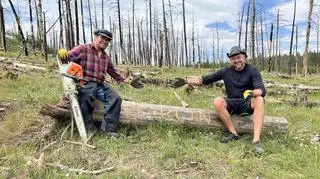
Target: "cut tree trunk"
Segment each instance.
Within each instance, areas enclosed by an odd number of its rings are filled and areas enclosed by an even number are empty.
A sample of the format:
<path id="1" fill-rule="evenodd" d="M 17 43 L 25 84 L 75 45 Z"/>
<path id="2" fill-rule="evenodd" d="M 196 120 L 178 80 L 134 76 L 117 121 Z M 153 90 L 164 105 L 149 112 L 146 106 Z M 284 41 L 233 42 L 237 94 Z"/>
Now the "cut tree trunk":
<path id="1" fill-rule="evenodd" d="M 141 125 L 145 125 L 151 122 L 165 122 L 173 124 L 197 127 L 205 128 L 210 129 L 215 129 L 224 128 L 223 124 L 220 120 L 216 112 L 212 110 L 191 108 L 187 108 L 172 106 L 141 103 L 124 101 L 122 104 L 122 109 L 120 119 L 121 124 Z M 286 119 L 281 117 L 273 117 L 265 116 L 263 130 L 282 133 L 286 133 L 288 130 L 288 123 Z M 51 105 L 47 105 L 41 108 L 40 113 L 59 119 L 70 119 L 71 113 L 68 109 L 61 108 Z M 235 127 L 239 132 L 252 132 L 252 120 L 251 116 L 231 116 Z M 95 109 L 93 117 L 96 120 L 103 119 L 104 111 L 102 103 L 97 101 L 95 104 Z"/>

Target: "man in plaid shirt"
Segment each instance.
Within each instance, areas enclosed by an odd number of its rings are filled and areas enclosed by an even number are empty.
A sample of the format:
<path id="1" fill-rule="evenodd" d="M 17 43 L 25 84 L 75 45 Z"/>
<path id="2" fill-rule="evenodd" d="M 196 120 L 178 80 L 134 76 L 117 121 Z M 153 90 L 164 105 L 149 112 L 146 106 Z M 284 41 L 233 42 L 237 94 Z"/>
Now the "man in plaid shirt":
<path id="1" fill-rule="evenodd" d="M 93 102 L 96 99 L 101 100 L 105 105 L 105 115 L 99 127 L 101 130 L 112 136 L 117 136 L 117 132 L 119 127 L 119 122 L 122 100 L 118 93 L 112 89 L 109 84 L 104 83 L 106 74 L 108 74 L 120 83 L 123 82 L 128 84 L 132 83 L 129 79 L 125 79 L 122 75 L 117 72 L 112 63 L 109 55 L 105 51 L 105 50 L 112 39 L 112 34 L 106 30 L 96 30 L 94 33 L 94 39 L 92 43 L 79 45 L 71 50 L 68 54 L 58 53 L 59 57 L 62 59 L 67 56 L 67 60 L 80 64 L 83 70 L 83 77 L 87 82 L 83 86 L 79 94 L 80 100 L 80 104 L 86 128 L 88 132 L 95 130 L 95 127 L 93 123 L 92 114 L 94 109 Z"/>

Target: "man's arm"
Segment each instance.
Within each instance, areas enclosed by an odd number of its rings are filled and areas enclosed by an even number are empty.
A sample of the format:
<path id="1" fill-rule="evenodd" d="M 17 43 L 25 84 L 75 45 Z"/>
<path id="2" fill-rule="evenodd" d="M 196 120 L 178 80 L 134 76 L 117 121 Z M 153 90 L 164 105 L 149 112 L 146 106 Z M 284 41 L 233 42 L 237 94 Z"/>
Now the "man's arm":
<path id="1" fill-rule="evenodd" d="M 266 88 L 265 90 L 264 84 L 262 79 L 261 74 L 256 67 L 255 69 L 254 67 L 253 76 L 253 88 L 254 88 L 253 92 L 253 96 L 255 97 L 260 96 L 264 97 L 266 93 Z"/>
<path id="2" fill-rule="evenodd" d="M 86 47 L 84 45 L 80 45 L 74 48 L 70 51 L 69 50 L 68 57 L 68 61 L 70 61 L 80 64 L 80 60 L 81 61 L 84 50 Z"/>
<path id="3" fill-rule="evenodd" d="M 193 85 L 200 85 L 204 84 L 205 85 L 213 83 L 222 79 L 223 79 L 223 76 L 225 72 L 225 69 L 222 69 L 218 71 L 205 76 L 188 77 L 186 79 L 186 83 Z"/>
<path id="4" fill-rule="evenodd" d="M 107 68 L 107 72 L 110 76 L 116 80 L 118 81 L 116 82 L 124 82 L 125 78 L 118 72 L 119 71 L 115 69 L 110 59 L 109 58 L 109 63 Z"/>

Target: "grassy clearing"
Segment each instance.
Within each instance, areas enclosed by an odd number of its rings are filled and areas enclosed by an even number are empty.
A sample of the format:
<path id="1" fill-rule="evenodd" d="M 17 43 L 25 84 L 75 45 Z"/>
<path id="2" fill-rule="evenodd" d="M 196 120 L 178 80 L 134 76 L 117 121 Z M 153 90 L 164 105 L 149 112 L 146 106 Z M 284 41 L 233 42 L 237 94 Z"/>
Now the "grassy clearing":
<path id="1" fill-rule="evenodd" d="M 95 170 L 105 167 L 114 166 L 115 170 L 98 176 L 98 178 L 150 178 L 154 177 L 161 178 L 185 177 L 220 178 L 319 178 L 320 158 L 320 146 L 310 143 L 311 136 L 320 132 L 320 108 L 293 107 L 289 105 L 271 103 L 273 99 L 287 99 L 288 96 L 277 95 L 267 97 L 266 114 L 270 116 L 279 116 L 286 117 L 289 121 L 289 133 L 284 135 L 272 134 L 263 134 L 263 143 L 267 153 L 261 157 L 255 156 L 251 149 L 251 135 L 243 135 L 239 141 L 228 144 L 222 144 L 218 142 L 222 135 L 222 131 L 209 131 L 165 124 L 153 123 L 146 126 L 123 126 L 120 132 L 122 136 L 118 139 L 111 139 L 98 132 L 89 143 L 98 149 L 81 148 L 81 146 L 60 142 L 44 151 L 46 163 L 61 163 L 73 168 L 82 168 Z M 60 137 L 66 125 L 57 125 L 55 135 L 48 139 L 36 141 L 32 140 L 21 142 L 22 138 L 33 129 L 41 129 L 46 118 L 37 113 L 43 104 L 55 104 L 63 93 L 59 78 L 49 78 L 54 73 L 50 73 L 46 76 L 40 77 L 20 75 L 17 81 L 0 79 L 0 101 L 9 101 L 13 104 L 9 112 L 5 113 L 4 120 L 0 122 L 0 166 L 5 168 L 0 168 L 0 176 L 9 177 L 26 175 L 31 178 L 61 178 L 66 177 L 91 178 L 91 175 L 77 174 L 55 168 L 44 166 L 39 170 L 30 157 L 39 158 L 42 148 Z M 182 89 L 174 89 L 147 85 L 143 90 L 137 90 L 127 86 L 113 86 L 123 96 L 139 102 L 180 106 L 180 102 L 176 98 L 173 92 L 175 90 L 191 107 L 213 109 L 212 102 L 215 97 L 224 95 L 220 88 L 199 87 L 195 92 L 188 94 Z M 149 71 L 161 71 L 155 78 L 176 77 L 183 77 L 189 75 L 200 75 L 213 70 L 207 69 L 196 70 L 192 69 L 164 69 L 154 68 Z M 272 75 L 263 74 L 264 79 L 290 84 L 297 83 L 315 86 L 320 86 L 318 76 L 314 77 L 291 79 L 285 80 Z M 314 93 L 308 96 L 311 101 L 320 101 L 320 93 Z M 70 140 L 78 140 L 77 136 L 71 137 L 69 131 L 63 138 Z M 134 67 L 134 71 L 141 71 L 147 69 Z"/>

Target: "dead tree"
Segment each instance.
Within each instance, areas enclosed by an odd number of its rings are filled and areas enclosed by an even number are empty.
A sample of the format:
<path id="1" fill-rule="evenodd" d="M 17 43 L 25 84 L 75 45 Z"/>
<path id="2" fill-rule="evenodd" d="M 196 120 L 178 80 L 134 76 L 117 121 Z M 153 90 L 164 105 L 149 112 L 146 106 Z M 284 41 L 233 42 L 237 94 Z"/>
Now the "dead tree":
<path id="1" fill-rule="evenodd" d="M 3 48 L 6 53 L 7 50 L 6 45 L 5 30 L 5 24 L 4 13 L 2 4 L 1 0 L 0 1 L 0 34 L 1 44 L 0 44 Z"/>
<path id="2" fill-rule="evenodd" d="M 148 59 L 148 64 L 151 65 L 152 63 L 152 59 L 154 59 L 153 53 L 152 42 L 153 44 L 152 28 L 152 6 L 151 1 L 153 0 L 149 0 L 149 29 L 150 37 L 149 35 L 150 39 L 149 55 L 150 57 Z"/>
<path id="3" fill-rule="evenodd" d="M 273 22 L 271 25 L 270 37 L 269 40 L 269 50 L 268 65 L 268 73 L 271 72 L 272 64 L 271 65 L 272 61 L 272 57 L 271 52 L 272 48 L 271 45 L 272 47 L 273 32 Z"/>
<path id="4" fill-rule="evenodd" d="M 247 14 L 246 25 L 245 40 L 245 51 L 249 50 L 248 49 L 247 47 L 248 35 L 248 30 L 249 18 L 250 8 L 251 0 L 249 0 L 247 8 Z"/>
<path id="5" fill-rule="evenodd" d="M 88 5 L 89 18 L 90 28 L 90 33 L 91 41 L 93 41 L 93 36 L 92 21 L 91 10 L 90 6 L 91 8 L 90 4 L 90 0 L 87 1 Z"/>
<path id="6" fill-rule="evenodd" d="M 265 61 L 264 46 L 263 30 L 262 15 L 262 11 L 261 14 L 260 19 L 260 23 L 261 29 L 260 27 L 261 33 L 261 41 L 262 45 L 261 43 L 261 48 L 262 52 L 261 50 L 262 54 L 262 66 L 263 70 L 265 66 Z"/>
<path id="7" fill-rule="evenodd" d="M 43 34 L 44 32 L 43 37 L 43 49 L 46 62 L 48 61 L 48 56 L 47 43 L 47 39 L 46 26 L 46 22 L 45 18 L 46 18 L 44 11 L 43 13 L 43 26 L 44 24 L 43 30 Z"/>
<path id="8" fill-rule="evenodd" d="M 169 12 L 171 24 L 171 38 L 172 36 L 171 41 L 172 44 L 171 49 L 171 55 L 172 61 L 173 61 L 175 62 L 171 62 L 174 63 L 176 67 L 177 65 L 177 56 L 176 51 L 177 51 L 175 38 L 175 34 L 173 22 L 172 9 L 171 0 L 168 0 L 169 6 Z"/>
<path id="9" fill-rule="evenodd" d="M 296 57 L 295 55 L 296 63 L 296 76 L 298 73 L 298 63 L 299 65 L 298 56 L 298 25 L 296 25 Z"/>
<path id="10" fill-rule="evenodd" d="M 34 29 L 33 24 L 32 9 L 32 4 L 31 0 L 28 0 L 29 12 L 30 25 L 31 29 L 31 37 L 32 49 L 35 50 L 35 44 Z"/>
<path id="11" fill-rule="evenodd" d="M 320 24 L 320 18 L 319 16 L 320 14 L 318 14 L 317 19 L 318 17 L 317 22 L 317 39 L 316 37 L 317 41 L 317 45 L 316 56 L 316 71 L 318 74 L 319 70 L 319 38 Z M 318 9 L 319 11 L 320 13 L 320 8 Z"/>
<path id="12" fill-rule="evenodd" d="M 132 0 L 132 48 L 133 46 L 132 53 L 133 61 L 135 65 L 137 64 L 135 50 L 136 52 L 135 43 L 135 0 Z"/>
<path id="13" fill-rule="evenodd" d="M 44 41 L 43 43 L 44 38 L 43 36 L 44 32 L 42 31 L 44 31 L 43 26 L 44 28 L 44 20 L 42 14 L 43 16 L 42 4 L 42 0 L 39 0 L 38 3 L 38 18 L 37 18 L 39 22 L 38 31 L 39 29 L 39 36 L 38 38 L 40 39 L 38 39 L 40 43 L 42 53 L 44 54 L 44 50 L 43 46 L 44 47 L 43 45 Z"/>
<path id="14" fill-rule="evenodd" d="M 123 38 L 122 29 L 121 16 L 120 1 L 121 0 L 118 0 L 116 1 L 117 5 L 117 11 L 118 19 L 119 31 L 120 35 L 119 33 L 120 39 L 120 59 L 122 58 L 122 54 L 124 50 L 123 45 Z"/>
<path id="15" fill-rule="evenodd" d="M 69 49 L 73 48 L 75 45 L 75 39 L 74 34 L 73 23 L 71 11 L 71 7 L 70 0 L 65 0 L 66 4 L 66 17 L 68 26 L 67 28 L 69 37 L 66 38 L 69 40 Z"/>
<path id="16" fill-rule="evenodd" d="M 98 28 L 97 15 L 96 4 L 96 0 L 93 0 L 94 4 L 94 17 L 95 21 L 94 26 L 96 30 Z"/>
<path id="17" fill-rule="evenodd" d="M 296 47 L 295 60 L 296 60 L 295 67 L 295 73 L 297 76 L 298 72 L 298 65 L 299 63 L 297 55 L 298 52 L 297 48 L 298 50 L 298 25 L 296 25 L 296 45 L 295 43 Z"/>
<path id="18" fill-rule="evenodd" d="M 86 43 L 85 30 L 84 22 L 83 7 L 83 0 L 80 0 L 81 15 L 81 19 L 82 29 L 83 42 Z"/>
<path id="19" fill-rule="evenodd" d="M 58 0 L 59 17 L 60 29 L 60 39 L 59 48 L 60 48 L 64 47 L 65 43 L 64 45 L 63 31 L 63 27 L 64 29 L 63 25 L 63 21 L 61 9 L 62 9 L 62 4 L 61 0 Z"/>
<path id="20" fill-rule="evenodd" d="M 304 52 L 303 65 L 303 74 L 301 75 L 306 76 L 308 72 L 308 56 L 309 46 L 309 42 L 311 27 L 311 23 L 312 19 L 311 19 L 313 8 L 313 0 L 310 0 L 309 8 L 308 19 L 308 24 L 306 34 L 306 43 Z"/>
<path id="21" fill-rule="evenodd" d="M 104 0 L 101 0 L 101 6 L 102 20 L 102 29 L 104 29 Z M 110 29 L 111 29 L 111 28 L 110 27 Z"/>
<path id="22" fill-rule="evenodd" d="M 195 27 L 194 20 L 194 15 L 193 13 L 192 26 L 192 37 L 191 42 L 192 40 L 192 54 L 193 64 L 195 67 L 196 62 L 195 64 L 195 38 L 194 25 Z"/>
<path id="23" fill-rule="evenodd" d="M 169 40 L 168 36 L 167 23 L 166 16 L 165 5 L 164 0 L 162 0 L 163 12 L 163 25 L 164 39 L 164 43 L 165 49 L 164 47 L 165 53 L 165 58 L 166 66 L 167 64 L 170 68 L 171 66 L 170 53 Z"/>
<path id="24" fill-rule="evenodd" d="M 219 67 L 221 67 L 220 59 L 219 52 L 220 54 L 219 49 L 219 29 L 217 24 L 216 28 L 216 32 L 217 44 L 217 51 L 216 56 L 219 63 Z"/>
<path id="25" fill-rule="evenodd" d="M 212 57 L 213 63 L 215 66 L 215 38 L 214 34 L 215 34 L 213 30 L 213 34 L 212 38 L 213 36 L 212 41 L 213 39 L 212 48 Z"/>
<path id="26" fill-rule="evenodd" d="M 40 27 L 39 22 L 39 14 L 38 16 L 39 13 L 37 4 L 37 0 L 34 0 L 35 9 L 37 21 L 36 20 L 37 24 L 37 32 L 36 36 L 37 34 L 36 39 L 38 40 L 40 38 L 39 25 Z"/>
<path id="27" fill-rule="evenodd" d="M 255 53 L 255 31 L 256 15 L 256 0 L 253 0 L 252 14 L 251 31 L 251 41 L 252 45 L 251 52 L 251 57 L 253 61 L 253 64 L 256 64 Z"/>
<path id="28" fill-rule="evenodd" d="M 24 53 L 27 57 L 28 55 L 27 42 L 23 33 L 22 28 L 20 23 L 20 19 L 17 14 L 15 9 L 11 1 L 12 0 L 8 0 L 9 2 L 15 17 L 18 28 L 18 29 L 22 43 L 24 49 Z"/>
<path id="29" fill-rule="evenodd" d="M 292 49 L 293 43 L 294 29 L 295 25 L 296 11 L 296 0 L 295 0 L 294 5 L 294 12 L 292 25 L 291 36 L 290 44 L 289 57 L 288 70 L 288 74 L 291 75 L 292 58 Z"/>
<path id="30" fill-rule="evenodd" d="M 78 10 L 78 1 L 76 0 L 74 0 L 74 7 L 75 11 L 74 9 L 75 15 L 75 25 L 76 39 L 75 41 L 76 45 L 79 45 L 79 37 L 80 39 L 79 34 L 79 25 Z"/>
<path id="31" fill-rule="evenodd" d="M 275 70 L 278 71 L 280 70 L 280 62 L 278 58 L 278 54 L 279 44 L 278 45 L 279 39 L 279 21 L 280 15 L 280 11 L 278 8 L 277 13 L 277 20 L 276 35 L 276 39 L 275 44 L 276 42 L 276 51 L 274 60 Z"/>
<path id="32" fill-rule="evenodd" d="M 242 25 L 243 19 L 245 8 L 245 4 L 244 2 L 243 6 L 240 19 L 240 21 L 239 25 L 240 23 L 239 28 L 239 39 L 238 46 L 241 46 L 241 41 L 242 29 Z"/>
<path id="33" fill-rule="evenodd" d="M 188 56 L 187 41 L 186 28 L 186 24 L 185 9 L 185 0 L 182 0 L 183 17 L 183 22 L 184 38 L 184 42 L 185 52 L 186 64 L 187 68 L 189 64 L 188 61 Z"/>

